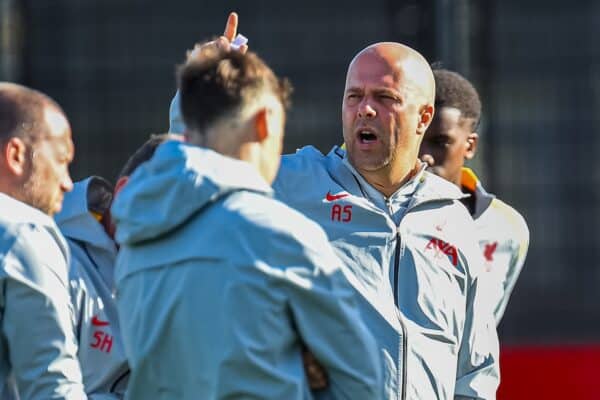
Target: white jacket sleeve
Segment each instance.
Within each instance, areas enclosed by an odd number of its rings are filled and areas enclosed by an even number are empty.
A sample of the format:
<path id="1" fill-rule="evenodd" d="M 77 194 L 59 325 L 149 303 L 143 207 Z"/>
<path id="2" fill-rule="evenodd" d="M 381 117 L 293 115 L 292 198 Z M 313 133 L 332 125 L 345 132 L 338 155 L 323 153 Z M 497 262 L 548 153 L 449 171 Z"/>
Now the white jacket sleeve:
<path id="1" fill-rule="evenodd" d="M 21 229 L 9 251 L 0 262 L 6 275 L 2 289 L 2 306 L 3 310 L 2 333 L 9 349 L 12 370 L 21 400 L 40 399 L 63 399 L 86 400 L 80 368 L 77 358 L 77 346 L 75 337 L 73 313 L 68 285 L 67 266 L 67 250 L 65 245 L 62 249 L 45 229 L 27 226 Z"/>
<path id="2" fill-rule="evenodd" d="M 522 269 L 528 252 L 530 235 L 527 225 L 524 219 L 515 212 L 513 227 L 513 238 L 514 244 L 512 249 L 513 253 L 511 258 L 506 277 L 503 283 L 503 295 L 501 301 L 495 305 L 494 313 L 497 325 L 502 318 L 506 309 L 510 296 Z"/>
<path id="3" fill-rule="evenodd" d="M 470 278 L 467 289 L 465 323 L 458 358 L 457 379 L 455 389 L 455 399 L 478 399 L 491 400 L 496 398 L 496 391 L 500 381 L 499 358 L 499 344 L 493 312 L 492 302 L 488 297 L 490 290 L 486 287 L 488 280 L 480 279 L 480 275 L 483 271 L 483 261 L 477 247 L 475 240 L 473 240 L 473 245 L 469 246 L 466 253 L 469 265 Z"/>

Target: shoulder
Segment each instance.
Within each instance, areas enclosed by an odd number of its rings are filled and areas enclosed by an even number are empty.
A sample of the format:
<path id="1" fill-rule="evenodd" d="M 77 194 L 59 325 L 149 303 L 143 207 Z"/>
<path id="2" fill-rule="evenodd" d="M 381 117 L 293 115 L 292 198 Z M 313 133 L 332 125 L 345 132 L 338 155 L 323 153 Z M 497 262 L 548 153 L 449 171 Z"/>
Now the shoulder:
<path id="1" fill-rule="evenodd" d="M 230 230 L 235 230 L 229 233 L 239 240 L 257 248 L 272 259 L 286 264 L 300 258 L 317 259 L 315 258 L 328 259 L 334 255 L 329 243 L 326 234 L 318 224 L 278 200 L 252 192 L 240 192 L 231 196 L 224 202 L 223 207 L 226 211 L 225 221 L 231 218 Z"/>
<path id="2" fill-rule="evenodd" d="M 424 171 L 421 179 L 422 183 L 416 193 L 418 197 L 426 199 L 453 200 L 460 200 L 466 196 L 456 185 L 428 171 Z"/>
<path id="3" fill-rule="evenodd" d="M 518 242 L 529 242 L 529 230 L 526 221 L 522 215 L 512 207 L 503 201 L 495 197 L 484 214 L 493 221 L 494 225 L 501 231 L 506 232 L 507 235 Z"/>
<path id="4" fill-rule="evenodd" d="M 458 226 L 462 229 L 466 229 L 470 230 L 474 229 L 473 220 L 468 210 L 460 200 L 466 196 L 457 186 L 431 173 L 424 171 L 422 178 L 422 182 L 415 193 L 415 203 L 420 211 L 423 218 L 428 218 L 437 223 L 441 221 L 444 226 L 448 221 L 451 226 Z"/>
<path id="5" fill-rule="evenodd" d="M 264 195 L 251 192 L 242 191 L 230 196 L 224 203 L 224 207 L 227 211 L 231 218 L 239 218 L 240 222 L 250 229 L 254 228 L 261 230 L 270 235 L 279 236 L 279 235 L 290 236 L 309 236 L 313 234 L 323 238 L 325 234 L 319 226 L 299 212 L 295 210 L 278 200 Z"/>
<path id="6" fill-rule="evenodd" d="M 67 245 L 57 229 L 47 226 L 41 226 L 34 223 L 20 223 L 0 226 L 0 257 L 0 261 L 5 274 L 20 281 L 34 281 L 42 283 L 47 272 L 51 272 L 56 276 L 66 285 L 68 272 L 69 253 Z"/>
<path id="7" fill-rule="evenodd" d="M 9 213 L 0 214 L 0 251 L 2 255 L 1 261 L 5 272 L 17 276 L 30 276 L 35 273 L 35 269 L 41 266 L 48 266 L 62 277 L 66 277 L 66 267 L 69 257 L 69 251 L 64 238 L 52 218 L 38 210 L 3 194 L 0 194 L 0 209 L 10 210 Z"/>
<path id="8" fill-rule="evenodd" d="M 301 164 L 311 164 L 317 162 L 322 162 L 326 157 L 322 152 L 313 146 L 309 145 L 296 150 L 296 152 L 292 154 L 287 154 L 282 156 L 282 164 L 290 165 L 291 166 Z"/>
<path id="9" fill-rule="evenodd" d="M 312 146 L 307 146 L 300 149 L 294 154 L 286 155 L 282 157 L 280 168 L 277 177 L 273 183 L 273 187 L 277 197 L 290 204 L 302 203 L 301 198 L 311 198 L 315 192 L 323 192 L 320 189 L 328 187 L 333 179 L 332 171 L 337 169 L 342 164 L 343 154 L 337 152 L 338 148 L 334 148 L 332 151 L 325 155 Z"/>
<path id="10" fill-rule="evenodd" d="M 297 150 L 296 153 L 282 156 L 279 171 L 273 186 L 276 186 L 285 183 L 286 178 L 287 179 L 298 177 L 309 176 L 317 170 L 321 170 L 325 169 L 326 163 L 326 156 L 313 146 L 306 146 Z"/>

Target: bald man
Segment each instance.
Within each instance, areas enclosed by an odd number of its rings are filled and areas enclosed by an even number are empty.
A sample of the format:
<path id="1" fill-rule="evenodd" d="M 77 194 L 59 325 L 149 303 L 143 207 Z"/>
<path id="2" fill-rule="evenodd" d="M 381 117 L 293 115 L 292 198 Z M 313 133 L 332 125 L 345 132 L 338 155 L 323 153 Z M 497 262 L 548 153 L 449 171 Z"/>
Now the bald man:
<path id="1" fill-rule="evenodd" d="M 62 110 L 53 100 L 41 93 L 12 83 L 0 83 L 0 261 L 0 377 L 0 399 L 63 399 L 82 400 L 86 398 L 83 388 L 81 372 L 77 357 L 77 346 L 73 322 L 74 316 L 69 295 L 68 265 L 70 254 L 65 241 L 50 216 L 61 210 L 64 193 L 70 191 L 73 185 L 67 169 L 74 153 L 70 126 Z"/>
<path id="2" fill-rule="evenodd" d="M 273 185 L 279 198 L 317 222 L 326 232 L 338 255 L 353 273 L 352 282 L 358 293 L 361 315 L 378 342 L 385 364 L 385 394 L 388 399 L 493 399 L 499 382 L 497 337 L 490 304 L 482 299 L 480 277 L 483 262 L 478 250 L 473 222 L 467 210 L 459 201 L 464 196 L 457 187 L 425 170 L 426 165 L 417 158 L 423 136 L 433 117 L 435 88 L 433 74 L 426 60 L 412 48 L 396 43 L 377 43 L 366 48 L 355 56 L 348 68 L 342 108 L 343 136 L 346 150 L 335 146 L 326 156 L 310 145 L 283 157 L 278 175 Z M 216 43 L 227 48 L 237 28 L 237 21 L 230 18 L 226 32 Z M 180 120 L 176 97 L 171 108 L 171 127 L 176 128 Z"/>

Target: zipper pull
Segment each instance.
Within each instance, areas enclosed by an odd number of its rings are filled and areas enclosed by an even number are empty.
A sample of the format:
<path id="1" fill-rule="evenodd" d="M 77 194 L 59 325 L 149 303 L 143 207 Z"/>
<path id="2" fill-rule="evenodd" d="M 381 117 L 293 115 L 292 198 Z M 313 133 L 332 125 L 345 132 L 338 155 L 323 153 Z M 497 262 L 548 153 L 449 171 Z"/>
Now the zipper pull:
<path id="1" fill-rule="evenodd" d="M 393 212 L 390 199 L 386 197 L 385 199 L 385 203 L 387 207 L 390 217 L 394 216 L 393 215 Z"/>

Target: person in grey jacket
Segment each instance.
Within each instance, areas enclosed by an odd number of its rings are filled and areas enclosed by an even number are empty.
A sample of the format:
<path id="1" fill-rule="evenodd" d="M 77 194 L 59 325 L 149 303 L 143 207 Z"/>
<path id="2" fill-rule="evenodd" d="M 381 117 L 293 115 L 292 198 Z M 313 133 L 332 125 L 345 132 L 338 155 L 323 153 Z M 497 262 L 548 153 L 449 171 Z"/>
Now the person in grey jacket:
<path id="1" fill-rule="evenodd" d="M 114 270 L 118 248 L 114 240 L 114 227 L 109 210 L 112 200 L 127 182 L 130 175 L 141 164 L 151 158 L 158 145 L 168 140 L 175 139 L 177 135 L 154 135 L 141 146 L 128 160 L 120 173 L 114 188 L 107 180 L 97 176 L 93 176 L 74 184 L 74 189 L 66 194 L 61 212 L 55 216 L 55 220 L 68 243 L 71 252 L 70 285 L 75 316 L 75 331 L 79 345 L 78 354 L 83 376 L 83 381 L 88 398 L 96 400 L 113 399 L 120 399 L 124 397 L 130 372 L 122 343 L 115 298 Z"/>
<path id="2" fill-rule="evenodd" d="M 436 85 L 436 114 L 432 123 L 425 135 L 420 151 L 420 158 L 429 164 L 430 171 L 455 184 L 464 193 L 469 195 L 462 200 L 475 221 L 480 248 L 485 260 L 486 276 L 494 289 L 489 295 L 491 299 L 497 325 L 501 320 L 509 299 L 525 261 L 529 245 L 529 230 L 523 217 L 513 208 L 493 195 L 487 192 L 473 171 L 465 166 L 465 161 L 473 158 L 476 154 L 479 138 L 477 131 L 481 114 L 481 103 L 477 91 L 469 81 L 455 72 L 443 69 L 434 69 Z"/>
<path id="3" fill-rule="evenodd" d="M 64 194 L 73 188 L 68 168 L 74 153 L 70 126 L 61 108 L 51 99 L 40 92 L 11 83 L 0 83 L 0 246 L 0 281 L 2 285 L 0 296 L 0 399 L 42 400 L 53 399 L 85 400 L 80 367 L 77 358 L 77 345 L 73 327 L 74 312 L 70 302 L 68 282 L 69 248 L 51 217 L 60 210 Z"/>
<path id="4" fill-rule="evenodd" d="M 494 399 L 499 380 L 498 341 L 490 303 L 485 297 L 488 291 L 480 277 L 483 269 L 483 260 L 478 250 L 473 221 L 460 199 L 464 196 L 456 186 L 425 171 L 425 165 L 416 158 L 423 136 L 433 117 L 435 88 L 433 75 L 428 63 L 417 51 L 398 43 L 386 42 L 371 45 L 359 52 L 349 65 L 342 107 L 344 148 L 336 147 L 325 156 L 311 145 L 282 158 L 279 173 L 273 185 L 278 198 L 318 223 L 326 232 L 337 254 L 352 272 L 355 288 L 361 293 L 360 308 L 362 317 L 377 341 L 385 360 L 384 377 L 385 394 L 387 399 Z M 225 35 L 219 39 L 223 48 L 232 40 L 237 29 L 237 17 L 229 18 Z M 180 108 L 176 95 L 171 108 L 171 127 L 181 128 Z M 202 46 L 196 46 L 189 58 L 202 58 Z"/>
<path id="5" fill-rule="evenodd" d="M 128 391 L 129 399 L 209 399 L 239 398 L 272 399 L 313 399 L 303 368 L 302 353 L 306 347 L 329 373 L 330 387 L 314 396 L 343 399 L 380 399 L 382 394 L 380 353 L 357 310 L 357 294 L 319 226 L 273 198 L 270 185 L 276 174 L 281 153 L 287 88 L 255 54 L 226 51 L 214 44 L 203 49 L 202 59 L 185 64 L 179 73 L 183 113 L 188 143 L 167 142 L 158 148 L 153 159 L 138 168 L 115 200 L 111 211 L 117 227 L 116 238 L 121 246 L 116 268 L 117 302 L 124 343 L 132 371 Z"/>

